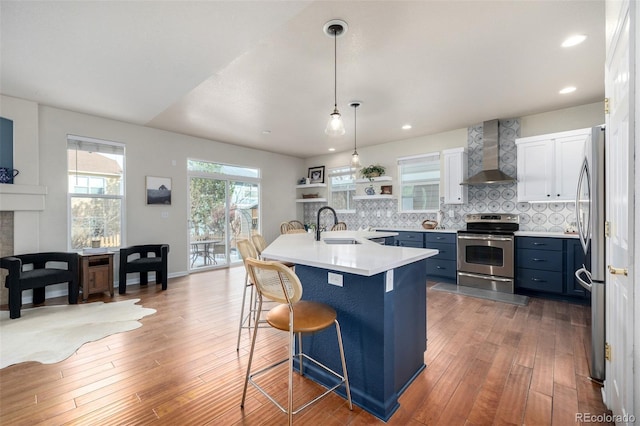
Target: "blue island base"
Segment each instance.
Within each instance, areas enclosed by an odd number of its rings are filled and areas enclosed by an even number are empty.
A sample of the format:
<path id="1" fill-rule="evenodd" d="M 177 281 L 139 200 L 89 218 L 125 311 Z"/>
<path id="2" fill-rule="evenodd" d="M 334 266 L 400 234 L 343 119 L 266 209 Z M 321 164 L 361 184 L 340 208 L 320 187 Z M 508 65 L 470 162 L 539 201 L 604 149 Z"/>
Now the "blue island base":
<path id="1" fill-rule="evenodd" d="M 296 273 L 303 284 L 303 299 L 327 303 L 336 310 L 341 328 L 353 403 L 384 421 L 388 420 L 399 407 L 398 398 L 424 368 L 424 353 L 426 349 L 426 259 L 369 277 L 296 264 Z M 342 372 L 335 330 L 331 328 L 318 333 L 303 336 L 303 352 L 337 372 Z M 336 383 L 336 378 L 310 363 L 304 363 L 304 375 L 326 386 L 331 386 Z M 328 272 L 343 275 L 343 286 L 328 284 Z M 346 398 L 344 385 L 336 391 Z M 295 368 L 299 367 L 296 359 Z"/>

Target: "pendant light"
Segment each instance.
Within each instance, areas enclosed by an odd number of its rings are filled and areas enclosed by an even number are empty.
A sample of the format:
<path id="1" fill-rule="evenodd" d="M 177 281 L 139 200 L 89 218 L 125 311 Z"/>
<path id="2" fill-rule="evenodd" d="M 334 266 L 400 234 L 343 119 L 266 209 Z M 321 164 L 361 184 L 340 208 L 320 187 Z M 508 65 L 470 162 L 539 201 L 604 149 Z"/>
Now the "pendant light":
<path id="1" fill-rule="evenodd" d="M 334 38 L 334 108 L 331 114 L 325 130 L 326 134 L 333 137 L 345 135 L 344 123 L 337 107 L 337 37 L 346 33 L 347 25 L 345 21 L 335 19 L 330 21 L 325 24 L 323 30 L 329 36 Z"/>
<path id="2" fill-rule="evenodd" d="M 357 168 L 361 166 L 358 152 L 357 151 L 357 109 L 362 103 L 358 101 L 352 101 L 349 105 L 354 108 L 354 151 L 352 155 L 351 162 L 351 167 Z"/>

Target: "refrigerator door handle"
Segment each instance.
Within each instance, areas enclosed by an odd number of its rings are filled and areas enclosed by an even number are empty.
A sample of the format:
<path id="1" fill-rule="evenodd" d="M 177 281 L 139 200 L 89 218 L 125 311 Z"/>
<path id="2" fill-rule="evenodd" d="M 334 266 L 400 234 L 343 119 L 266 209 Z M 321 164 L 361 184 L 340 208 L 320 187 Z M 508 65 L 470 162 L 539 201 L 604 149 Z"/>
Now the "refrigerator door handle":
<path id="1" fill-rule="evenodd" d="M 591 274 L 584 266 L 575 272 L 575 276 L 578 281 L 580 285 L 590 292 L 592 291 L 593 284 L 592 283 Z M 584 274 L 588 282 L 583 279 L 581 275 Z"/>
<path id="2" fill-rule="evenodd" d="M 590 237 L 590 223 L 587 224 L 583 223 L 580 210 L 582 182 L 586 178 L 586 182 L 588 186 L 589 193 L 589 197 L 591 197 L 590 179 L 589 172 L 589 165 L 587 159 L 585 158 L 582 164 L 577 184 L 575 206 L 575 212 L 579 238 L 582 246 L 585 253 L 587 253 Z M 591 200 L 589 200 L 588 208 L 589 222 L 590 222 L 591 210 Z"/>

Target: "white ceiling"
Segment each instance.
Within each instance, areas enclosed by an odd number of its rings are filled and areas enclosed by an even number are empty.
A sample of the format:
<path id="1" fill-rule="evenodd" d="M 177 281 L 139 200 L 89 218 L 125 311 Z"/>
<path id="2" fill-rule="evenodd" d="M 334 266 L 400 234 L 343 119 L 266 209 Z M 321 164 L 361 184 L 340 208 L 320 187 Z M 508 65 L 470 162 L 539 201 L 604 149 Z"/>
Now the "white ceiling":
<path id="1" fill-rule="evenodd" d="M 358 111 L 358 147 L 461 128 L 495 118 L 510 118 L 599 101 L 604 98 L 604 1 L 278 1 L 128 1 L 120 2 L 0 1 L 0 90 L 3 94 L 44 104 L 185 134 L 301 157 L 326 154 L 330 146 L 339 152 L 353 149 L 353 109 L 347 105 L 353 100 L 363 101 Z M 333 39 L 323 33 L 323 24 L 336 17 L 349 23 L 348 32 L 337 40 L 338 107 L 344 116 L 347 133 L 338 139 L 326 136 L 323 131 L 333 106 Z M 586 42 L 573 48 L 562 48 L 559 43 L 576 32 L 588 35 Z M 569 84 L 578 87 L 572 95 L 558 95 L 558 91 Z M 400 129 L 405 122 L 414 125 L 410 131 Z"/>

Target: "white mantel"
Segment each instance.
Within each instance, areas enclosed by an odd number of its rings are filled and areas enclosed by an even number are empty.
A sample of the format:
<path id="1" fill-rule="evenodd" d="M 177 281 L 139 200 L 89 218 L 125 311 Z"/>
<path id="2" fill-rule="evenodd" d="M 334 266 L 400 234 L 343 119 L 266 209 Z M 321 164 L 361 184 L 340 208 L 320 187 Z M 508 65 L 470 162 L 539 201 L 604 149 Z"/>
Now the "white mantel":
<path id="1" fill-rule="evenodd" d="M 47 186 L 14 184 L 0 184 L 0 211 L 43 211 L 45 207 L 45 197 L 47 193 Z"/>

